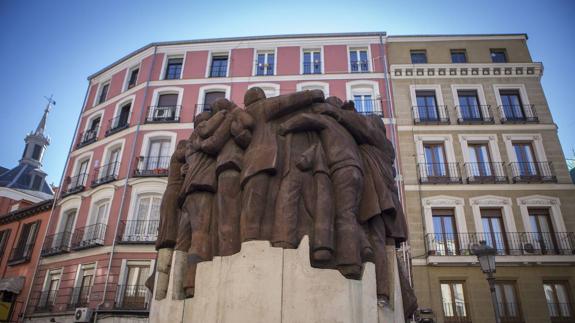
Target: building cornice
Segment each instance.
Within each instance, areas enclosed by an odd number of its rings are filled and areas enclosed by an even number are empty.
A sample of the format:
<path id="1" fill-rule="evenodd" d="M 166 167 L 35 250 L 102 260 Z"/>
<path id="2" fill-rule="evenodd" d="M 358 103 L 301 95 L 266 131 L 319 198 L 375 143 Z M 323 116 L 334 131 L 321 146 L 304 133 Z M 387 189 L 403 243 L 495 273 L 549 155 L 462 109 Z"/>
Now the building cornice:
<path id="1" fill-rule="evenodd" d="M 50 200 L 46 200 L 35 204 L 29 207 L 11 212 L 4 215 L 0 217 L 0 224 L 5 224 L 24 219 L 37 214 L 44 211 L 50 210 L 52 205 L 53 200 L 51 198 Z"/>
<path id="2" fill-rule="evenodd" d="M 528 39 L 528 35 L 524 33 L 513 33 L 509 34 L 454 34 L 452 35 L 448 34 L 426 35 L 392 35 L 387 37 L 387 42 L 391 43 L 394 42 L 416 42 L 427 41 L 425 42 L 434 41 L 450 41 L 473 40 L 509 40 L 513 39 L 526 40 Z"/>
<path id="3" fill-rule="evenodd" d="M 477 64 L 393 64 L 390 66 L 392 79 L 432 78 L 484 78 L 507 77 L 541 77 L 543 74 L 543 64 L 538 61 L 533 63 L 526 63 L 504 64 L 499 63 Z"/>

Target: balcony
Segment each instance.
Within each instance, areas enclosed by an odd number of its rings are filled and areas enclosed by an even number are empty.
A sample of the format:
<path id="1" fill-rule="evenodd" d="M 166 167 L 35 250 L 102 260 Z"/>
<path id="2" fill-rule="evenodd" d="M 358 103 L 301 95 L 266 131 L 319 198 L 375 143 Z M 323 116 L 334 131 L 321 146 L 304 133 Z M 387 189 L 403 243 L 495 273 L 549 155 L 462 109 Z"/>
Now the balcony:
<path id="1" fill-rule="evenodd" d="M 35 241 L 32 242 L 27 244 L 21 245 L 19 245 L 12 249 L 11 255 L 9 259 L 7 264 L 12 266 L 30 261 L 33 251 L 35 243 Z"/>
<path id="2" fill-rule="evenodd" d="M 79 307 L 87 307 L 89 306 L 91 287 L 74 287 L 76 288 L 72 288 L 72 290 L 70 302 L 68 305 L 68 309 L 72 310 Z"/>
<path id="3" fill-rule="evenodd" d="M 118 231 L 117 241 L 120 243 L 129 244 L 150 244 L 155 243 L 158 234 L 159 220 L 129 220 L 127 221 L 121 221 L 119 230 Z"/>
<path id="4" fill-rule="evenodd" d="M 89 129 L 80 134 L 80 140 L 78 144 L 77 143 L 76 148 L 80 148 L 95 142 L 97 141 L 97 129 Z"/>
<path id="5" fill-rule="evenodd" d="M 498 302 L 498 314 L 502 323 L 523 323 L 524 321 L 521 314 L 521 310 L 519 304 L 514 302 Z"/>
<path id="6" fill-rule="evenodd" d="M 139 177 L 159 177 L 168 175 L 168 170 L 171 156 L 141 156 L 137 158 L 137 165 L 135 171 L 134 176 Z"/>
<path id="7" fill-rule="evenodd" d="M 70 244 L 72 236 L 72 232 L 62 232 L 46 236 L 43 247 L 41 252 L 41 256 L 44 257 L 66 253 L 70 251 Z"/>
<path id="8" fill-rule="evenodd" d="M 505 173 L 505 168 L 503 163 L 499 162 L 482 162 L 478 163 L 465 163 L 464 166 L 466 173 L 466 179 L 467 183 L 472 184 L 492 184 L 507 183 L 508 179 Z"/>
<path id="9" fill-rule="evenodd" d="M 85 184 L 88 177 L 88 173 L 82 173 L 75 176 L 71 176 L 67 177 L 65 181 L 63 187 L 64 185 L 63 197 L 83 191 L 85 188 Z"/>
<path id="10" fill-rule="evenodd" d="M 303 74 L 320 74 L 322 73 L 321 69 L 322 63 L 321 65 L 321 61 L 316 61 L 312 62 L 304 62 L 303 65 Z"/>
<path id="11" fill-rule="evenodd" d="M 494 119 L 492 115 L 490 105 L 481 105 L 477 106 L 455 106 L 458 114 L 458 124 L 494 124 Z"/>
<path id="12" fill-rule="evenodd" d="M 573 309 L 574 307 L 572 303 L 547 303 L 547 306 L 552 323 L 573 323 Z"/>
<path id="13" fill-rule="evenodd" d="M 382 116 L 383 118 L 382 104 L 381 100 L 377 99 L 361 99 L 357 100 L 353 100 L 355 107 L 356 111 L 361 114 L 366 115 L 375 115 Z"/>
<path id="14" fill-rule="evenodd" d="M 365 73 L 369 72 L 369 65 L 367 61 L 351 61 L 350 64 L 351 72 L 354 73 Z"/>
<path id="15" fill-rule="evenodd" d="M 502 105 L 499 106 L 501 117 L 501 123 L 538 123 L 539 121 L 535 110 L 533 105 Z"/>
<path id="16" fill-rule="evenodd" d="M 129 127 L 129 123 L 127 121 L 125 116 L 121 115 L 116 117 L 109 120 L 108 124 L 108 128 L 106 131 L 105 136 L 109 136 L 116 133 L 128 128 Z"/>
<path id="17" fill-rule="evenodd" d="M 120 164 L 119 162 L 112 162 L 95 168 L 94 179 L 92 180 L 91 187 L 96 187 L 100 185 L 112 182 L 116 180 L 118 172 L 119 172 Z"/>
<path id="18" fill-rule="evenodd" d="M 420 184 L 461 184 L 462 182 L 459 170 L 459 166 L 458 163 L 418 163 L 418 170 L 419 180 Z"/>
<path id="19" fill-rule="evenodd" d="M 71 248 L 74 250 L 78 250 L 90 248 L 98 246 L 103 246 L 107 227 L 105 224 L 99 223 L 76 229 L 73 234 L 72 239 Z"/>
<path id="20" fill-rule="evenodd" d="M 37 302 L 34 308 L 34 312 L 52 312 L 56 299 L 57 294 L 57 290 L 52 290 L 48 291 L 41 291 Z"/>
<path id="21" fill-rule="evenodd" d="M 119 285 L 117 291 L 115 308 L 123 310 L 138 310 L 147 311 L 149 307 L 149 304 L 151 296 L 149 290 L 143 285 Z"/>
<path id="22" fill-rule="evenodd" d="M 148 113 L 145 122 L 148 123 L 175 123 L 179 122 L 181 106 L 179 105 L 175 105 L 171 106 L 150 106 L 148 109 Z"/>
<path id="23" fill-rule="evenodd" d="M 575 234 L 572 232 L 511 232 L 503 233 L 499 232 L 491 233 L 472 232 L 470 233 L 439 233 L 426 235 L 426 250 L 428 256 L 471 256 L 469 249 L 470 245 L 479 243 L 479 241 L 486 241 L 488 245 L 496 249 L 498 256 L 547 255 L 575 255 Z"/>
<path id="24" fill-rule="evenodd" d="M 543 161 L 545 162 L 516 162 L 510 163 L 511 172 L 513 183 L 553 183 L 557 181 L 551 162 Z"/>
<path id="25" fill-rule="evenodd" d="M 414 124 L 418 125 L 421 124 L 427 125 L 434 124 L 438 125 L 441 124 L 450 124 L 450 120 L 448 116 L 446 106 L 443 105 L 439 106 L 412 106 L 412 112 L 414 120 Z"/>

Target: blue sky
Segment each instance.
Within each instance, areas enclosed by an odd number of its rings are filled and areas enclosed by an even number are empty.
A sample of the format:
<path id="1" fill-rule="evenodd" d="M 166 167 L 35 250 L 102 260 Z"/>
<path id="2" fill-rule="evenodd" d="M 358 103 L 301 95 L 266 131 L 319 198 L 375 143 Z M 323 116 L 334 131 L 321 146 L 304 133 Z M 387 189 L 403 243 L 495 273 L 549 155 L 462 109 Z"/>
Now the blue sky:
<path id="1" fill-rule="evenodd" d="M 47 131 L 53 139 L 43 163 L 51 182 L 59 182 L 87 85 L 86 77 L 126 54 L 151 42 L 172 40 L 295 33 L 385 31 L 391 34 L 528 33 L 528 44 L 534 60 L 544 62 L 543 84 L 550 108 L 559 127 L 559 135 L 566 155 L 571 156 L 575 141 L 575 107 L 570 104 L 575 82 L 575 42 L 572 35 L 575 30 L 575 1 L 490 0 L 478 1 L 424 0 L 402 1 L 398 0 L 312 1 L 291 0 L 277 5 L 274 1 L 179 1 L 113 0 L 74 1 L 70 0 L 48 1 L 0 0 L 0 85 L 2 101 L 0 124 L 0 165 L 7 167 L 15 166 L 22 153 L 24 136 L 37 125 L 45 104 L 44 96 L 53 94 L 57 104 L 49 117 Z"/>

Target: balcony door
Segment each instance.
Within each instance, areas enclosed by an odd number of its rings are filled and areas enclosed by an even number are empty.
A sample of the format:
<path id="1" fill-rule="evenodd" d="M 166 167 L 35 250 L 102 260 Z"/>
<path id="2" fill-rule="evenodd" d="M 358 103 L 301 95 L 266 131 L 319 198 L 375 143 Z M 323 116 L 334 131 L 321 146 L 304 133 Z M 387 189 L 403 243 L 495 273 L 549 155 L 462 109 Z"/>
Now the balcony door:
<path id="1" fill-rule="evenodd" d="M 100 178 L 106 178 L 112 176 L 116 176 L 118 175 L 120 160 L 120 153 L 121 149 L 122 148 L 118 147 L 112 150 L 109 155 L 107 162 L 107 164 L 102 167 L 102 172 L 101 170 Z"/>
<path id="2" fill-rule="evenodd" d="M 441 287 L 441 293 L 445 323 L 458 322 L 458 323 L 465 322 L 469 322 L 468 312 L 464 290 L 464 282 L 441 282 L 440 289 Z"/>
<path id="3" fill-rule="evenodd" d="M 519 176 L 537 176 L 539 173 L 537 166 L 534 152 L 531 143 L 513 143 L 513 147 L 515 152 L 517 162 L 517 166 L 515 170 Z"/>
<path id="4" fill-rule="evenodd" d="M 145 282 L 149 275 L 149 266 L 145 265 L 134 265 L 128 264 L 127 269 L 127 276 L 125 286 L 123 286 L 123 296 L 121 301 L 123 308 L 139 309 L 143 309 L 147 308 L 147 287 L 145 287 Z"/>
<path id="5" fill-rule="evenodd" d="M 489 151 L 488 144 L 484 143 L 475 143 L 468 146 L 470 162 L 470 172 L 473 177 L 486 177 L 493 176 L 493 173 Z"/>
<path id="6" fill-rule="evenodd" d="M 60 232 L 54 242 L 54 247 L 58 248 L 64 247 L 68 247 L 70 243 L 71 239 L 71 235 L 73 231 L 76 215 L 76 210 L 65 212 Z"/>
<path id="7" fill-rule="evenodd" d="M 483 232 L 483 234 L 478 237 L 478 240 L 485 240 L 488 246 L 496 249 L 498 255 L 503 255 L 508 254 L 508 250 L 506 236 L 504 228 L 504 224 L 502 215 L 500 209 L 481 209 L 481 217 Z"/>
<path id="8" fill-rule="evenodd" d="M 72 181 L 71 181 L 69 189 L 72 189 L 77 187 L 84 186 L 87 178 L 89 161 L 90 160 L 86 159 L 79 164 L 77 172 L 75 177 L 72 177 Z"/>
<path id="9" fill-rule="evenodd" d="M 125 233 L 125 240 L 130 241 L 153 241 L 156 239 L 158 226 L 159 222 L 160 212 L 161 196 L 157 195 L 143 195 L 138 198 L 136 212 L 133 221 L 128 221 Z"/>
<path id="10" fill-rule="evenodd" d="M 510 322 L 522 322 L 522 317 L 518 299 L 517 296 L 515 284 L 514 282 L 509 282 L 496 281 L 495 286 L 496 295 L 498 306 L 498 312 L 497 314 L 501 320 L 502 323 Z"/>
<path id="11" fill-rule="evenodd" d="M 93 283 L 94 275 L 94 268 L 86 268 L 82 270 L 82 277 L 78 288 L 78 292 L 76 300 L 78 306 L 87 306 L 89 301 L 90 291 Z"/>
<path id="12" fill-rule="evenodd" d="M 158 99 L 157 107 L 153 110 L 153 114 L 152 116 L 154 120 L 174 120 L 175 116 L 176 108 L 178 100 L 178 94 L 161 94 Z"/>
<path id="13" fill-rule="evenodd" d="M 425 170 L 425 177 L 429 178 L 438 177 L 447 177 L 448 175 L 445 150 L 443 143 L 424 143 Z"/>
<path id="14" fill-rule="evenodd" d="M 480 106 L 477 91 L 469 90 L 457 90 L 460 112 L 462 120 L 481 120 L 483 116 L 482 117 L 482 112 Z"/>
<path id="15" fill-rule="evenodd" d="M 170 139 L 154 139 L 150 141 L 150 143 L 145 162 L 145 171 L 163 170 L 168 168 L 168 164 L 170 156 Z"/>
<path id="16" fill-rule="evenodd" d="M 357 112 L 364 114 L 368 114 L 374 111 L 374 107 L 373 105 L 374 103 L 373 98 L 371 94 L 363 94 L 359 93 L 353 95 L 353 99 L 355 106 Z"/>
<path id="17" fill-rule="evenodd" d="M 442 256 L 457 255 L 459 248 L 459 243 L 455 223 L 455 218 L 452 210 L 448 209 L 438 209 L 440 210 L 433 209 L 433 223 L 435 247 L 434 250 L 438 255 Z"/>
<path id="18" fill-rule="evenodd" d="M 523 106 L 519 92 L 520 91 L 514 90 L 500 90 L 500 96 L 501 100 L 504 114 L 506 119 L 510 120 L 525 119 L 525 114 L 523 110 Z"/>
<path id="19" fill-rule="evenodd" d="M 569 281 L 555 281 L 551 282 L 544 282 L 544 291 L 546 298 L 549 313 L 552 323 L 559 322 L 572 322 L 575 317 L 571 300 Z"/>
<path id="20" fill-rule="evenodd" d="M 118 117 L 118 121 L 116 127 L 123 127 L 127 125 L 128 125 L 128 121 L 131 107 L 131 104 L 129 103 L 123 106 L 122 107 L 120 113 Z"/>
<path id="21" fill-rule="evenodd" d="M 209 92 L 205 94 L 204 98 L 204 102 L 203 111 L 211 111 L 211 106 L 214 102 L 218 100 L 218 99 L 225 98 L 225 92 L 223 91 L 212 91 L 214 92 Z"/>
<path id="22" fill-rule="evenodd" d="M 438 110 L 436 96 L 434 91 L 416 91 L 416 97 L 417 109 L 418 117 L 420 121 L 438 121 L 440 118 Z"/>
<path id="23" fill-rule="evenodd" d="M 548 209 L 528 209 L 529 214 L 530 224 L 533 231 L 532 236 L 533 242 L 535 243 L 535 247 L 539 249 L 543 254 L 556 254 L 558 251 L 556 237 L 553 228 L 552 223 Z"/>

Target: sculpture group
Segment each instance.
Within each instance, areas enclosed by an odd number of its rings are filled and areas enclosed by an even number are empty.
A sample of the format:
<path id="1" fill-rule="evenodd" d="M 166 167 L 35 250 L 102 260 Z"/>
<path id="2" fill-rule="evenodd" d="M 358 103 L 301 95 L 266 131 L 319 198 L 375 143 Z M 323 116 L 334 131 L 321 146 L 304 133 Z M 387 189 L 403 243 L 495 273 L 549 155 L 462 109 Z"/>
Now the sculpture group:
<path id="1" fill-rule="evenodd" d="M 243 109 L 227 99 L 220 99 L 211 105 L 211 110 L 198 114 L 194 121 L 194 129 L 188 140 L 180 140 L 170 162 L 168 184 L 162 201 L 159 234 L 156 247 L 159 251 L 157 275 L 169 275 L 172 249 L 187 252 L 187 265 L 184 270 L 183 297 L 193 297 L 197 263 L 212 260 L 214 256 L 228 256 L 240 251 L 241 243 L 250 240 L 268 240 L 273 247 L 296 248 L 304 235 L 310 236 L 310 261 L 313 267 L 336 269 L 349 279 L 361 279 L 363 262 L 375 263 L 378 296 L 388 298 L 390 293 L 389 255 L 385 255 L 386 245 L 394 245 L 407 239 L 407 228 L 395 185 L 393 165 L 395 154 L 381 117 L 357 114 L 353 102 L 343 102 L 335 97 L 324 98 L 323 92 L 318 90 L 306 91 L 267 98 L 262 89 L 255 87 L 245 93 Z M 155 293 L 157 298 L 165 298 L 167 284 Z"/>

